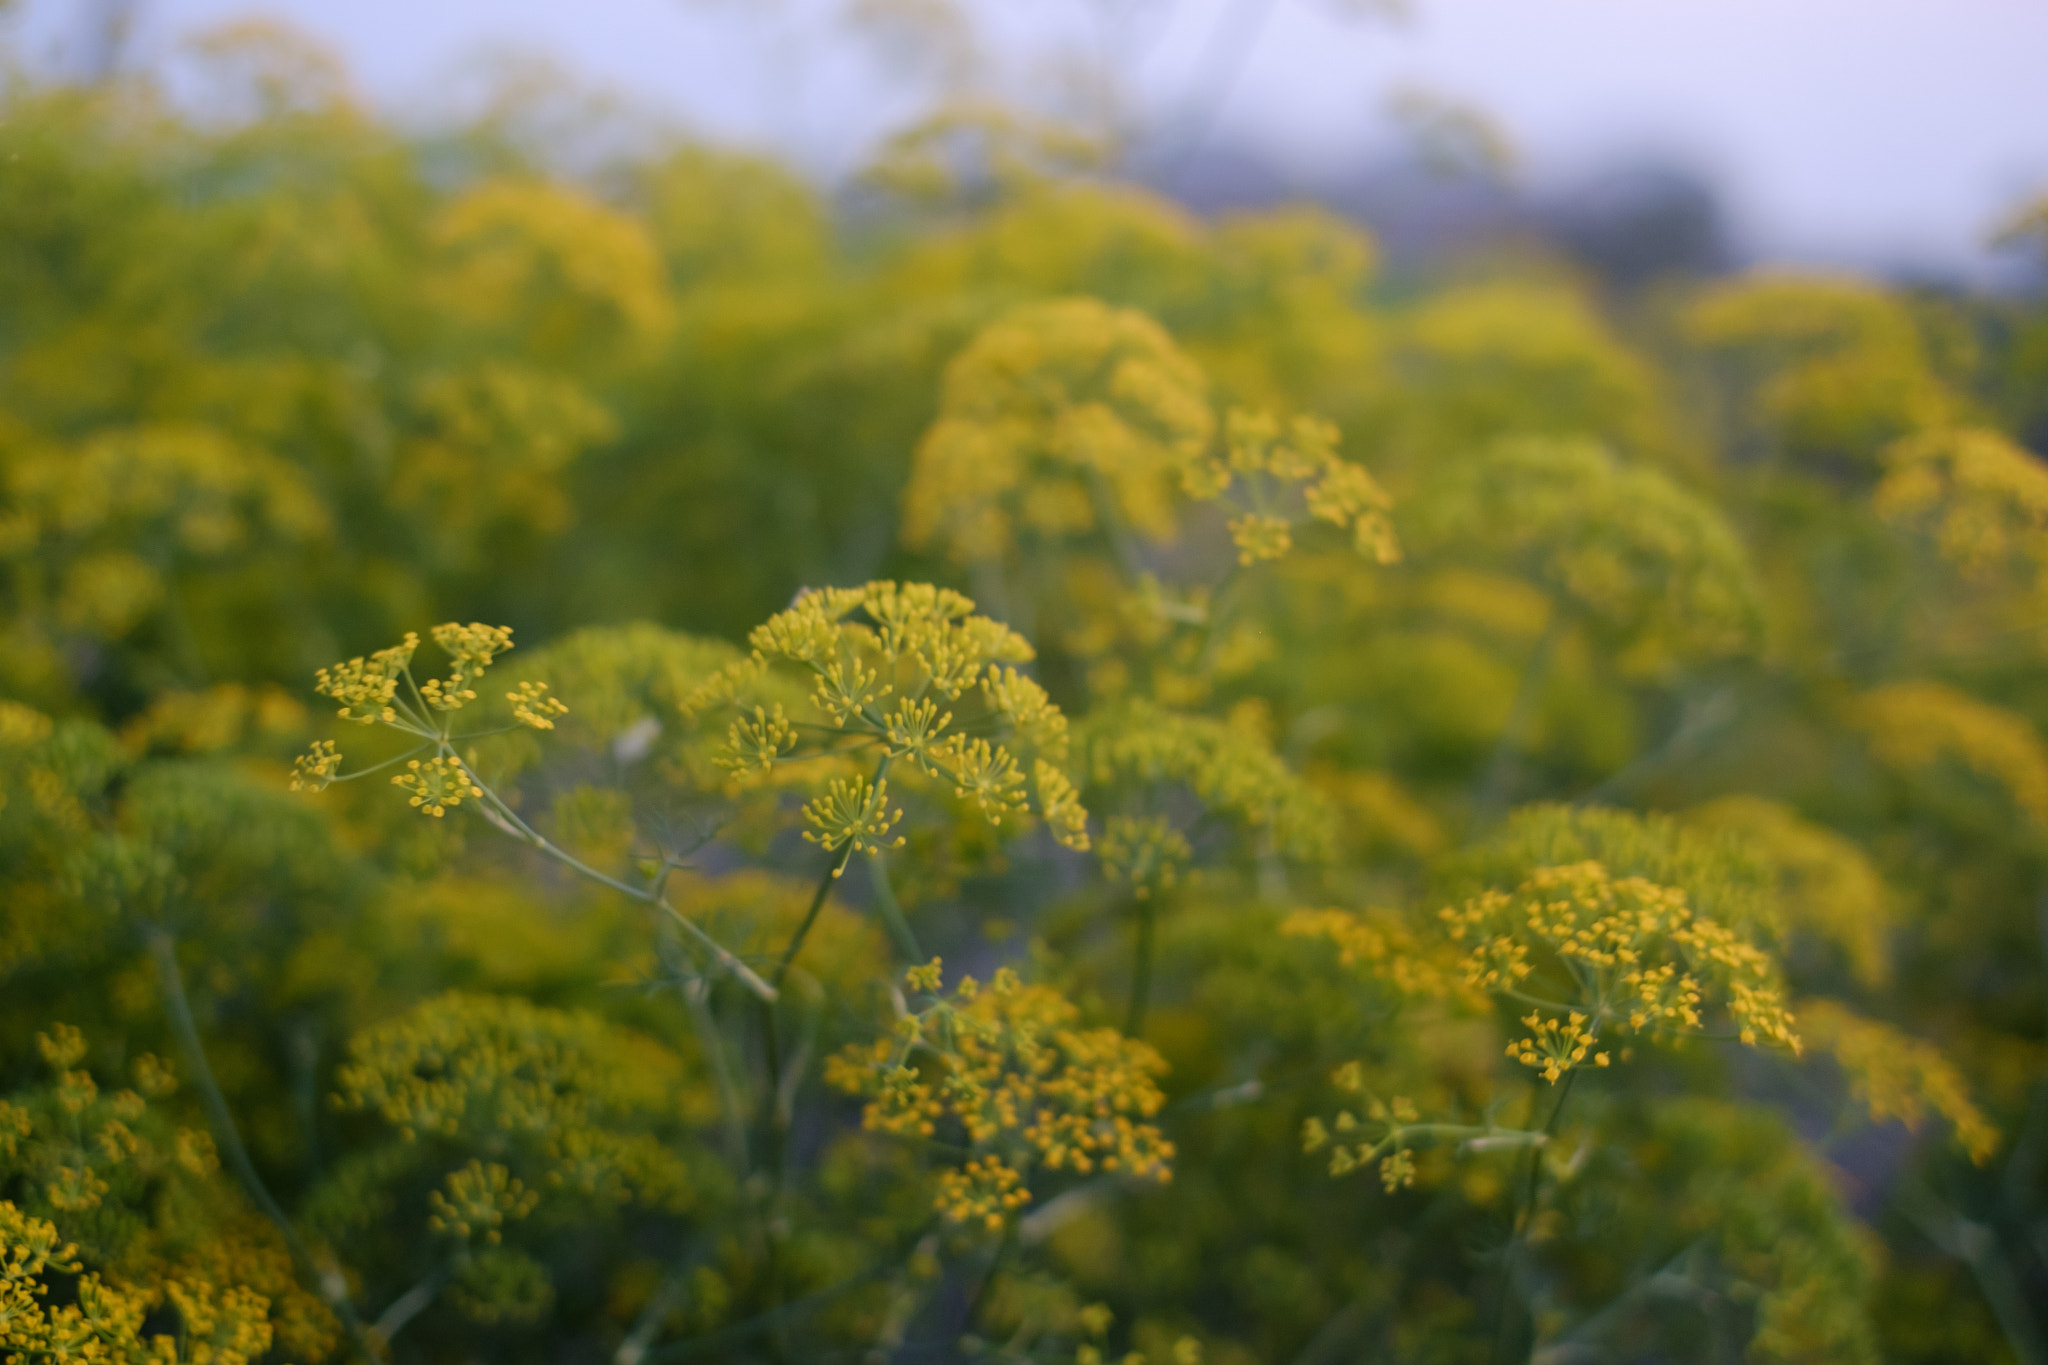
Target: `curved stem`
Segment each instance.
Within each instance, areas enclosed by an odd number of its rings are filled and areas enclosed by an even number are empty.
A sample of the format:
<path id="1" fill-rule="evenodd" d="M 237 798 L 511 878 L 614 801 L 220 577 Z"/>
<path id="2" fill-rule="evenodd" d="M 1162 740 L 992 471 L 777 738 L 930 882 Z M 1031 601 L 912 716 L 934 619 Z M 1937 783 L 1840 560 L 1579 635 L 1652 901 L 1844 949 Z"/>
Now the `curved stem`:
<path id="1" fill-rule="evenodd" d="M 871 850 L 868 856 L 875 892 L 877 908 L 898 951 L 909 965 L 920 965 L 926 960 L 893 891 L 884 855 L 880 850 Z"/>
<path id="2" fill-rule="evenodd" d="M 506 833 L 526 843 L 585 878 L 665 912 L 690 939 L 764 1001 L 773 1003 L 778 991 L 729 950 L 674 908 L 661 891 L 635 887 L 592 868 L 534 830 L 500 797 L 470 771 L 471 780 L 484 792 L 484 816 Z"/>
<path id="3" fill-rule="evenodd" d="M 166 929 L 157 926 L 148 931 L 147 944 L 156 962 L 169 1018 L 206 1109 L 219 1148 L 252 1201 L 276 1227 L 298 1271 L 331 1306 L 363 1358 L 376 1363 L 384 1358 L 362 1323 L 348 1296 L 345 1281 L 337 1268 L 319 1265 L 284 1211 L 260 1177 L 241 1138 L 230 1109 L 207 1060 L 177 962 L 175 937 Z"/>

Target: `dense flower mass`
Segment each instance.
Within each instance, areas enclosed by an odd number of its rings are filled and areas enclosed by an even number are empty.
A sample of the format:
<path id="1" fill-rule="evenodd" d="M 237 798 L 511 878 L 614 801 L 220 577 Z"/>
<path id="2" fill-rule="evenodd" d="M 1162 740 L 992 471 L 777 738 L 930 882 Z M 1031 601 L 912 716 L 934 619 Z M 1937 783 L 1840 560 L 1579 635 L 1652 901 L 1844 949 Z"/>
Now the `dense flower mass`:
<path id="1" fill-rule="evenodd" d="M 1169 1181 L 1174 1147 L 1152 1122 L 1165 1100 L 1155 1081 L 1166 1065 L 1153 1048 L 1108 1029 L 1079 1029 L 1077 1008 L 1049 987 L 1023 984 L 1006 968 L 985 988 L 964 977 L 949 995 L 934 994 L 927 1009 L 901 1017 L 895 1036 L 844 1051 L 829 1062 L 826 1079 L 839 1088 L 868 1098 L 863 1123 L 870 1129 L 914 1138 L 959 1137 L 973 1154 L 963 1166 L 942 1172 L 936 1206 L 947 1218 L 997 1229 L 1032 1197 L 1024 1181 L 1032 1167 L 1087 1176 L 1098 1171 L 1143 1181 Z M 911 972 L 912 987 L 937 992 L 937 961 Z"/>
<path id="2" fill-rule="evenodd" d="M 1382 260 L 1363 225 L 1306 205 L 1202 214 L 1117 178 L 1119 92 L 1090 61 L 1059 68 L 1068 124 L 972 101 L 979 7 L 946 0 L 848 0 L 832 63 L 888 57 L 898 93 L 948 92 L 833 196 L 763 156 L 653 138 L 522 76 L 473 124 L 423 137 L 378 120 L 325 55 L 270 24 L 197 38 L 168 93 L 140 59 L 54 86 L 0 23 L 0 1365 L 493 1365 L 497 1362 L 884 1361 L 955 1365 L 1242 1365 L 1262 1361 L 1915 1365 L 2037 1359 L 2047 1338 L 2048 838 L 2048 311 L 2041 296 L 1713 266 L 1683 213 L 1646 234 L 1522 224 L 1511 249 Z M 1240 18 L 1261 6 L 1104 4 L 1103 44 Z M 1481 122 L 1416 95 L 1401 102 L 1429 156 L 1486 151 Z M 2048 262 L 2048 205 L 2014 214 L 2001 249 Z"/>
<path id="3" fill-rule="evenodd" d="M 1601 1039 L 1636 1034 L 1680 1036 L 1704 1031 L 1708 1009 L 1727 1012 L 1743 1044 L 1800 1049 L 1775 960 L 1735 930 L 1692 912 L 1682 891 L 1635 878 L 1615 878 L 1597 861 L 1537 870 L 1512 893 L 1494 890 L 1440 913 L 1448 937 L 1466 951 L 1462 967 L 1468 987 L 1534 1007 L 1521 1021 L 1530 1032 L 1509 1045 L 1509 1055 L 1553 1082 L 1587 1061 L 1605 1067 L 1612 1059 Z"/>
<path id="4" fill-rule="evenodd" d="M 894 763 L 942 784 L 995 827 L 1025 819 L 1035 795 L 1038 813 L 1059 843 L 1087 848 L 1087 815 L 1061 767 L 1069 748 L 1068 721 L 1040 684 L 1014 667 L 1035 657 L 1031 646 L 1014 631 L 974 611 L 974 602 L 956 592 L 926 584 L 875 582 L 853 589 L 813 589 L 749 634 L 752 654 L 715 674 L 682 703 L 687 715 L 734 707 L 720 764 L 737 778 L 768 778 L 779 765 L 811 763 L 871 750 L 881 757 L 871 776 L 833 777 L 805 809 L 806 837 L 828 851 L 867 852 L 897 846 L 890 833 L 903 814 L 890 804 L 886 774 Z M 778 703 L 771 709 L 751 700 L 777 666 L 793 666 L 809 678 L 809 708 L 820 720 L 799 724 Z M 1020 754 L 1032 759 L 1028 778 Z"/>

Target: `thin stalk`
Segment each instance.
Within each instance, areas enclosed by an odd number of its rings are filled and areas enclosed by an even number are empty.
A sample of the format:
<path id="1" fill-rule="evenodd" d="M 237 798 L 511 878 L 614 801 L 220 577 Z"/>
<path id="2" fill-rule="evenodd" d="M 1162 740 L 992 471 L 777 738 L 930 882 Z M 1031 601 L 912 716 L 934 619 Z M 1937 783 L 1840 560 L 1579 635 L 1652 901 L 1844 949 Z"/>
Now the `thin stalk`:
<path id="1" fill-rule="evenodd" d="M 730 1159 L 740 1183 L 744 1184 L 749 1173 L 750 1162 L 743 1105 L 717 1022 L 709 1003 L 707 983 L 692 980 L 683 984 L 682 992 L 702 1048 L 710 1064 L 720 1102 L 722 1120 Z"/>
<path id="2" fill-rule="evenodd" d="M 377 1339 L 387 1344 L 412 1320 L 432 1303 L 451 1276 L 451 1268 L 445 1264 L 437 1267 L 419 1282 L 391 1303 L 371 1328 Z"/>
<path id="3" fill-rule="evenodd" d="M 841 876 L 855 848 L 850 838 L 821 879 L 804 918 L 776 967 L 773 978 L 774 988 L 779 991 L 789 970 L 820 913 L 832 886 Z M 863 819 L 872 814 L 881 800 L 882 787 L 893 761 L 893 755 L 885 751 L 880 759 L 870 780 L 873 791 L 864 810 Z"/>
<path id="4" fill-rule="evenodd" d="M 1539 1193 L 1543 1151 L 1552 1137 L 1579 1071 L 1575 1068 L 1566 1073 L 1548 1117 L 1540 1132 L 1541 1140 L 1531 1144 L 1527 1178 L 1524 1193 L 1517 1210 L 1509 1241 L 1503 1251 L 1501 1291 L 1497 1327 L 1495 1357 L 1499 1365 L 1507 1365 L 1509 1338 L 1513 1323 L 1510 1307 L 1514 1284 L 1514 1262 L 1526 1237 L 1527 1226 L 1534 1220 L 1536 1202 Z"/>
<path id="5" fill-rule="evenodd" d="M 871 850 L 868 856 L 878 911 L 898 951 L 909 965 L 920 965 L 926 960 L 893 891 L 884 855 L 880 850 Z"/>
<path id="6" fill-rule="evenodd" d="M 471 780 L 485 792 L 483 812 L 497 827 L 585 878 L 665 912 L 681 930 L 723 968 L 733 974 L 756 995 L 769 1004 L 777 998 L 777 990 L 730 951 L 673 907 L 663 892 L 633 886 L 594 869 L 557 846 L 526 824 L 497 794 L 471 772 Z"/>
<path id="7" fill-rule="evenodd" d="M 167 929 L 155 928 L 148 933 L 148 946 L 156 962 L 170 1022 L 199 1091 L 218 1145 L 249 1197 L 278 1230 L 299 1273 L 330 1304 L 365 1361 L 380 1362 L 384 1357 L 366 1330 L 347 1294 L 346 1284 L 338 1270 L 318 1264 L 286 1214 L 262 1180 L 243 1143 L 229 1107 L 208 1062 L 185 989 L 176 955 L 176 939 Z"/>
<path id="8" fill-rule="evenodd" d="M 819 915 L 832 887 L 843 872 L 853 850 L 850 841 L 828 866 L 819 881 L 804 918 L 783 953 L 772 975 L 772 984 L 779 993 L 794 961 Z"/>
<path id="9" fill-rule="evenodd" d="M 689 1271 L 701 1261 L 701 1255 L 694 1250 L 677 1263 L 647 1303 L 628 1335 L 622 1340 L 613 1357 L 613 1365 L 640 1365 L 667 1315 L 683 1296 Z"/>
<path id="10" fill-rule="evenodd" d="M 1127 1018 L 1124 1033 L 1131 1038 L 1140 1038 L 1147 1010 L 1152 973 L 1155 935 L 1155 920 L 1153 897 L 1147 897 L 1136 900 L 1136 921 L 1132 981 Z"/>

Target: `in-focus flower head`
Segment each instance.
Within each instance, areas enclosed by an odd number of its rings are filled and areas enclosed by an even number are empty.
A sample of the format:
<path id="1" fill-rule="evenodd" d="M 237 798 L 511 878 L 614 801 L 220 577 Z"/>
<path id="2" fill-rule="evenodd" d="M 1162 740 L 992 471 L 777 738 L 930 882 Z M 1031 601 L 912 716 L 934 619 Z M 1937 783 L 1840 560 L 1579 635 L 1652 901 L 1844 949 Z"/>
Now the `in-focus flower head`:
<path id="1" fill-rule="evenodd" d="M 869 1129 L 915 1138 L 957 1136 L 970 1153 L 962 1165 L 944 1172 L 934 1204 L 952 1220 L 1000 1229 L 1006 1216 L 1030 1200 L 1025 1178 L 1034 1166 L 1080 1174 L 1114 1172 L 1135 1180 L 1170 1180 L 1173 1148 L 1151 1121 L 1165 1102 L 1156 1080 L 1167 1064 L 1150 1046 L 1109 1029 L 1076 1028 L 1079 1010 L 1050 987 L 1024 984 L 1005 968 L 985 987 L 967 977 L 923 1010 L 904 1015 L 895 1037 L 850 1047 L 829 1060 L 826 1075 L 831 1085 L 868 1099 L 863 1119 Z M 912 987 L 936 990 L 939 963 L 912 970 Z"/>
<path id="2" fill-rule="evenodd" d="M 464 799 L 482 798 L 483 794 L 459 759 L 437 756 L 426 759 L 408 761 L 406 771 L 392 777 L 391 782 L 410 793 L 409 804 L 432 818 L 442 818 L 447 810 L 458 807 Z"/>
<path id="3" fill-rule="evenodd" d="M 319 670 L 316 675 L 316 691 L 341 703 L 337 716 L 364 725 L 396 721 L 397 714 L 391 703 L 419 642 L 416 634 L 408 632 L 401 644 L 375 653 L 366 658 L 360 657 Z"/>
<path id="4" fill-rule="evenodd" d="M 568 713 L 568 706 L 558 698 L 548 695 L 548 684 L 523 680 L 517 684 L 515 691 L 506 693 L 506 700 L 511 703 L 514 717 L 520 724 L 539 730 L 551 730 L 555 728 L 555 721 Z"/>
<path id="5" fill-rule="evenodd" d="M 1635 877 L 1613 878 L 1599 862 L 1536 869 L 1513 893 L 1491 890 L 1439 913 L 1446 935 L 1465 952 L 1463 972 L 1467 987 L 1531 1008 L 1518 1012 L 1528 1034 L 1508 1044 L 1508 1055 L 1554 1082 L 1582 1064 L 1609 1065 L 1602 1041 L 1634 1035 L 1686 1036 L 1704 1031 L 1709 1011 L 1726 1012 L 1743 1044 L 1800 1050 L 1776 961 L 1742 933 L 1693 911 L 1683 891 Z"/>
<path id="6" fill-rule="evenodd" d="M 422 696 L 431 708 L 441 711 L 455 711 L 478 697 L 472 685 L 489 667 L 496 655 L 512 648 L 510 628 L 474 623 L 467 625 L 448 623 L 433 628 L 431 636 L 449 658 L 451 670 L 447 679 L 430 679 L 420 685 Z"/>
<path id="7" fill-rule="evenodd" d="M 343 757 L 338 751 L 334 741 L 320 740 L 313 743 L 309 752 L 296 758 L 294 762 L 291 791 L 320 791 L 330 784 L 338 771 Z"/>
<path id="8" fill-rule="evenodd" d="M 1033 792 L 1055 838 L 1071 846 L 1086 847 L 1085 814 L 1058 766 L 1068 747 L 1068 723 L 1040 685 L 1014 667 L 1034 658 L 1028 642 L 1001 623 L 974 613 L 974 601 L 952 590 L 925 584 L 876 581 L 857 588 L 810 589 L 750 634 L 751 656 L 719 671 L 683 701 L 687 717 L 728 706 L 738 709 L 717 762 L 736 778 L 763 779 L 783 765 L 873 753 L 881 763 L 870 777 L 834 777 L 805 810 L 811 840 L 828 849 L 873 850 L 896 845 L 891 831 L 903 813 L 888 805 L 887 764 L 904 763 L 918 782 L 937 781 L 998 826 L 1027 813 Z M 814 721 L 798 720 L 781 702 L 769 707 L 752 700 L 773 668 L 808 674 Z"/>

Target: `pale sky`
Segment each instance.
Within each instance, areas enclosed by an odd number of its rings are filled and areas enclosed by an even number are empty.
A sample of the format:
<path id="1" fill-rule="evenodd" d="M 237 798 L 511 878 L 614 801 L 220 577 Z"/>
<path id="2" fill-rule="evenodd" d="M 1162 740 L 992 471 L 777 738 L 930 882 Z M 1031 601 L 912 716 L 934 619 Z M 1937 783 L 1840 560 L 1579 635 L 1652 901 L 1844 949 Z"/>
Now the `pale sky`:
<path id="1" fill-rule="evenodd" d="M 1566 186 L 1619 157 L 1671 156 L 1705 172 L 1719 188 L 1739 243 L 1769 259 L 1985 272 L 1987 231 L 2026 196 L 2048 193 L 2048 0 L 1413 0 L 1405 23 L 1340 17 L 1358 0 L 968 0 L 987 45 L 1004 53 L 1008 89 L 1050 80 L 1041 57 L 1067 41 L 1093 40 L 1092 15 L 1106 10 L 1132 15 L 1118 75 L 1146 110 L 1160 117 L 1186 106 L 1220 15 L 1265 15 L 1218 120 L 1219 137 L 1255 143 L 1297 171 L 1364 157 L 1390 135 L 1381 111 L 1393 90 L 1417 86 L 1484 108 L 1518 146 L 1532 188 Z M 717 138 L 775 147 L 827 178 L 853 167 L 873 138 L 919 105 L 844 26 L 826 17 L 842 0 L 144 0 L 134 59 L 157 60 L 184 34 L 258 12 L 282 18 L 336 47 L 371 100 L 401 115 L 442 106 L 485 49 L 534 52 Z M 47 49 L 80 26 L 80 12 L 110 0 L 29 0 L 26 39 Z"/>

